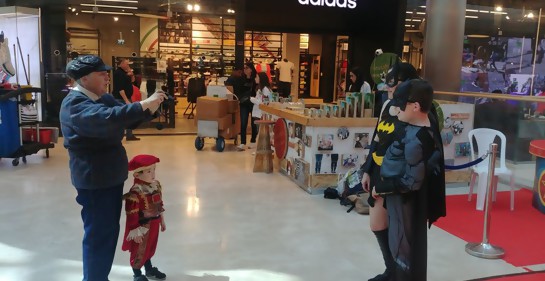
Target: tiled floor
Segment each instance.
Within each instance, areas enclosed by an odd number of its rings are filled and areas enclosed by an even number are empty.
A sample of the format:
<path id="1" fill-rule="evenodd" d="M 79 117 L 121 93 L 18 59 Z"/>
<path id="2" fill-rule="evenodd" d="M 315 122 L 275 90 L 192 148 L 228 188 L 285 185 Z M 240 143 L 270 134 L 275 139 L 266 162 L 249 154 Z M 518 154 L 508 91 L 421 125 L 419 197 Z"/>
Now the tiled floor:
<path id="1" fill-rule="evenodd" d="M 168 274 L 168 280 L 181 281 L 357 281 L 366 280 L 383 270 L 383 264 L 375 238 L 368 226 L 369 217 L 347 212 L 336 200 L 327 200 L 317 195 L 309 195 L 285 177 L 277 173 L 269 174 L 252 174 L 253 160 L 250 151 L 236 152 L 231 142 L 222 154 L 212 150 L 213 143 L 208 139 L 203 152 L 194 149 L 194 136 L 142 136 L 142 141 L 125 143 L 129 156 L 141 153 L 152 153 L 161 158 L 156 175 L 163 185 L 166 213 L 167 231 L 161 234 L 158 249 L 153 261 L 163 271 Z M 28 163 L 14 168 L 8 158 L 0 161 L 0 218 L 0 281 L 20 281 L 41 280 L 50 281 L 81 280 L 81 246 L 82 226 L 79 206 L 74 200 L 76 193 L 70 183 L 67 152 L 59 144 L 51 153 L 51 158 L 45 159 L 41 154 L 28 157 Z M 478 259 L 464 252 L 465 242 L 433 226 L 429 233 L 428 281 L 456 281 L 525 271 L 499 260 Z M 132 280 L 128 254 L 119 248 L 110 277 L 112 281 Z M 467 187 L 450 187 L 449 193 L 466 192 Z M 545 269 L 542 264 L 531 269 Z"/>

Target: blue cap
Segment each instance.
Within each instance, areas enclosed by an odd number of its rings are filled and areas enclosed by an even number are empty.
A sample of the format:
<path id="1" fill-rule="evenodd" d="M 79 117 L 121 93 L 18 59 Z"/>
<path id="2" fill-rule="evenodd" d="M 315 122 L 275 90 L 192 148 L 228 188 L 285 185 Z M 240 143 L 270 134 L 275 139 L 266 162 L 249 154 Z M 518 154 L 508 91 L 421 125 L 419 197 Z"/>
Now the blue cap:
<path id="1" fill-rule="evenodd" d="M 69 62 L 66 67 L 66 72 L 69 77 L 75 80 L 77 80 L 93 72 L 97 72 L 108 71 L 112 69 L 112 67 L 105 64 L 101 58 L 97 56 L 91 55 L 83 55 L 85 56 L 80 56 Z"/>

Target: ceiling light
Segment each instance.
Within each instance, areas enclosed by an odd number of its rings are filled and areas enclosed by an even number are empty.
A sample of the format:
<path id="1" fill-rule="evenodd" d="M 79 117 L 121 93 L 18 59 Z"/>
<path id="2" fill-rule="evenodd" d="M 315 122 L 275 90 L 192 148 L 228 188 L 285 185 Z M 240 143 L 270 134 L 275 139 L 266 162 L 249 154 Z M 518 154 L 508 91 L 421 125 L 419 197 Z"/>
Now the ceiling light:
<path id="1" fill-rule="evenodd" d="M 187 8 L 188 11 L 192 11 L 193 9 L 193 5 L 192 4 L 188 4 L 186 8 Z"/>
<path id="2" fill-rule="evenodd" d="M 123 15 L 134 15 L 133 13 L 123 12 L 115 12 L 103 11 L 99 11 L 95 12 L 90 10 L 83 10 L 80 12 L 87 13 L 95 13 L 106 14 Z"/>
<path id="3" fill-rule="evenodd" d="M 199 4 L 195 4 L 194 6 L 194 10 L 198 12 L 199 10 L 200 12 L 200 8 L 201 8 Z"/>
<path id="4" fill-rule="evenodd" d="M 502 6 L 496 6 L 495 9 L 495 11 L 499 12 L 503 11 L 503 10 Z"/>
<path id="5" fill-rule="evenodd" d="M 424 12 L 416 12 L 416 14 L 423 15 L 427 14 Z"/>
<path id="6" fill-rule="evenodd" d="M 478 16 L 472 16 L 466 15 L 465 18 L 478 18 Z"/>
<path id="7" fill-rule="evenodd" d="M 75 15 L 79 15 L 78 11 L 77 13 L 76 11 Z"/>
<path id="8" fill-rule="evenodd" d="M 113 17 L 114 21 L 116 21 L 116 23 L 119 19 L 119 17 Z"/>
<path id="9" fill-rule="evenodd" d="M 76 11 L 76 8 L 73 8 L 71 9 L 73 13 L 74 12 Z"/>
<path id="10" fill-rule="evenodd" d="M 509 20 L 510 20 L 510 18 L 507 14 L 506 19 Z"/>
<path id="11" fill-rule="evenodd" d="M 528 13 L 527 17 L 530 18 L 534 18 L 534 14 L 531 12 L 529 13 Z"/>
<path id="12" fill-rule="evenodd" d="M 479 10 L 480 13 L 488 13 L 491 11 L 483 10 Z"/>
<path id="13" fill-rule="evenodd" d="M 97 4 L 99 5 L 91 4 L 80 4 L 81 6 L 96 7 L 112 8 L 125 9 L 138 9 L 137 7 L 129 6 L 123 6 L 107 5 L 103 5 Z"/>
<path id="14" fill-rule="evenodd" d="M 478 10 L 470 9 L 466 9 L 466 12 L 478 12 Z"/>
<path id="15" fill-rule="evenodd" d="M 489 13 L 494 14 L 507 14 L 507 12 L 503 12 L 499 11 L 501 12 L 496 11 L 492 11 Z"/>
<path id="16" fill-rule="evenodd" d="M 410 11 L 406 11 L 406 14 L 412 14 L 412 12 Z"/>

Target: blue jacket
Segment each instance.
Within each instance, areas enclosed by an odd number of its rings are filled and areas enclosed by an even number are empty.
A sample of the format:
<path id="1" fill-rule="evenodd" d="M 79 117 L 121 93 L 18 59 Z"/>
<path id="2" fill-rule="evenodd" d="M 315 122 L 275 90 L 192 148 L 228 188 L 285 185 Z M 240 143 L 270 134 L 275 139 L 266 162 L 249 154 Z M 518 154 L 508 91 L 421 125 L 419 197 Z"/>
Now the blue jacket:
<path id="1" fill-rule="evenodd" d="M 72 89 L 62 102 L 60 113 L 61 128 L 64 138 L 64 145 L 68 150 L 70 159 L 69 161 L 72 183 L 77 189 L 99 189 L 112 187 L 124 183 L 128 176 L 128 161 L 125 149 L 122 144 L 125 128 L 133 126 L 150 116 L 149 111 L 144 112 L 140 103 L 122 104 L 115 100 L 111 94 L 105 94 L 95 101 L 83 93 Z"/>

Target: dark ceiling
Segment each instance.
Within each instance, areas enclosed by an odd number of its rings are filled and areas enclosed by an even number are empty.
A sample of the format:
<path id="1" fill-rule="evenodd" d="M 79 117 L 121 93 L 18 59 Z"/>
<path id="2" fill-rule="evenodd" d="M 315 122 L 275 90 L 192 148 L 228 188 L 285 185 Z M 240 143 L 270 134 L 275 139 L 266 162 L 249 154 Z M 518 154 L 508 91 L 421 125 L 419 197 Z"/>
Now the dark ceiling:
<path id="1" fill-rule="evenodd" d="M 493 34 L 501 30 L 507 35 L 530 34 L 536 31 L 539 8 L 543 9 L 545 15 L 545 0 L 467 0 L 467 10 L 484 10 L 493 11 L 496 5 L 502 5 L 506 14 L 497 14 L 467 11 L 466 16 L 466 34 Z M 234 8 L 234 2 L 241 0 L 139 0 L 137 4 L 108 2 L 97 0 L 97 4 L 137 6 L 139 10 L 126 10 L 126 12 L 135 12 L 147 14 L 158 14 L 165 15 L 170 1 L 170 7 L 173 12 L 182 12 L 186 10 L 186 5 L 192 3 L 198 3 L 202 6 L 200 14 L 229 15 L 226 10 Z M 91 7 L 84 7 L 79 4 L 93 4 L 96 0 L 0 0 L 0 4 L 4 2 L 9 5 L 33 7 L 45 7 L 49 9 L 62 10 L 74 7 L 79 10 L 91 10 Z M 407 0 L 406 28 L 410 31 L 419 31 L 420 23 L 425 17 L 425 10 L 426 0 Z M 262 1 L 264 5 L 273 5 L 274 1 L 265 2 L 264 0 L 244 0 L 248 1 Z M 100 7 L 100 11 L 120 11 L 119 9 L 105 8 Z M 532 19 L 525 17 L 531 11 L 536 16 Z M 545 20 L 541 21 L 545 24 Z"/>
<path id="2" fill-rule="evenodd" d="M 96 4 L 101 5 L 135 6 L 137 6 L 139 10 L 126 10 L 127 12 L 154 13 L 166 13 L 169 1 L 172 12 L 177 12 L 185 11 L 187 4 L 199 3 L 201 7 L 201 13 L 206 14 L 213 14 L 217 15 L 228 14 L 227 9 L 233 9 L 232 0 L 150 0 L 139 0 L 137 4 L 129 3 L 124 3 L 108 2 L 97 0 Z M 7 4 L 12 5 L 30 7 L 45 7 L 57 10 L 66 9 L 70 6 L 79 9 L 83 8 L 88 10 L 92 7 L 84 7 L 79 4 L 94 4 L 95 0 L 6 0 Z M 120 11 L 119 9 L 103 8 L 101 6 L 100 11 Z"/>

